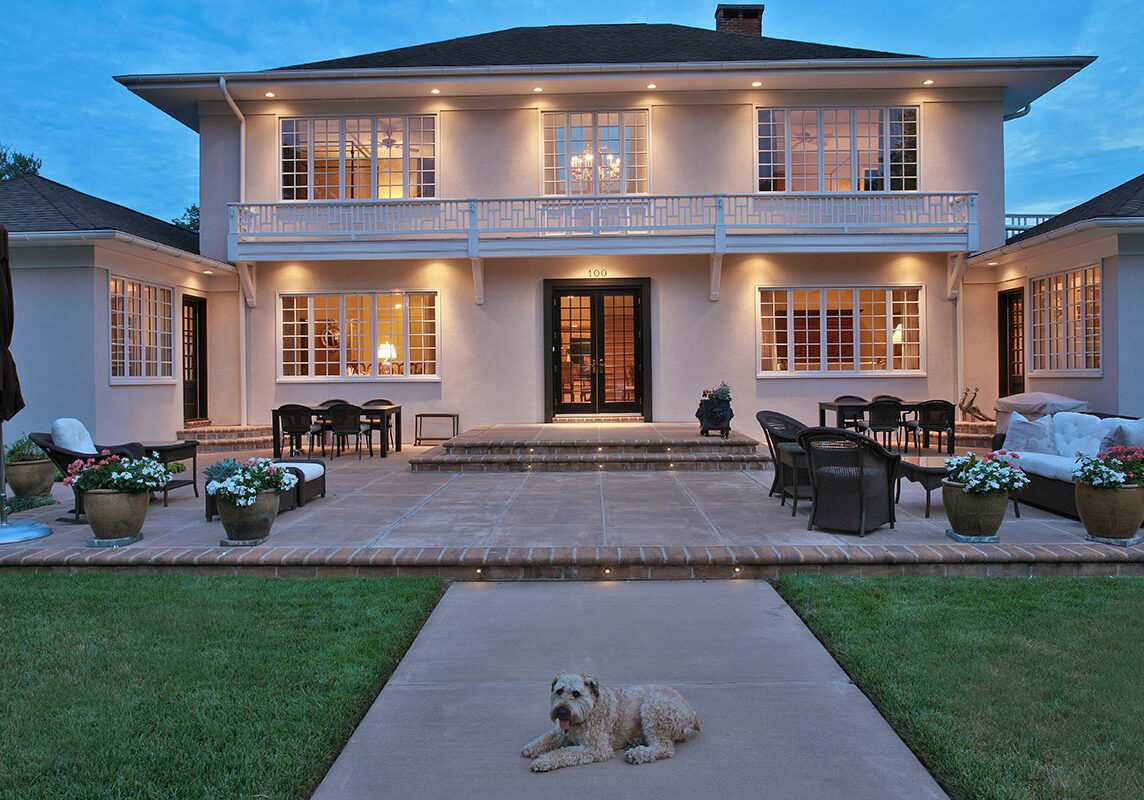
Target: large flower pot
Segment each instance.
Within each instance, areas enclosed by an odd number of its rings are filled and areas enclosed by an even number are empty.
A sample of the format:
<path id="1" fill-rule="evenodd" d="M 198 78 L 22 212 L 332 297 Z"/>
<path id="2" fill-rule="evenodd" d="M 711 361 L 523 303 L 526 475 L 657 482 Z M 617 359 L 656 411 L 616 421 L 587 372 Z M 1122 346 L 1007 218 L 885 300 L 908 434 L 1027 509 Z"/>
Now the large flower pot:
<path id="1" fill-rule="evenodd" d="M 728 438 L 730 429 L 730 422 L 734 415 L 730 405 L 730 400 L 709 399 L 702 399 L 695 415 L 700 423 L 700 434 L 706 436 L 709 431 L 719 431 L 722 438 Z"/>
<path id="2" fill-rule="evenodd" d="M 47 458 L 29 461 L 9 462 L 6 466 L 6 472 L 7 482 L 17 497 L 36 498 L 49 495 L 56 476 L 56 466 Z"/>
<path id="3" fill-rule="evenodd" d="M 95 538 L 100 540 L 129 539 L 139 536 L 146 516 L 150 495 L 147 491 L 131 492 L 109 489 L 94 489 L 84 492 L 84 510 Z"/>
<path id="4" fill-rule="evenodd" d="M 965 492 L 963 483 L 942 479 L 943 504 L 955 539 L 959 538 L 965 541 L 998 541 L 997 533 L 1003 521 L 1009 497 L 1008 493 L 1005 489 L 982 494 Z"/>
<path id="5" fill-rule="evenodd" d="M 277 515 L 279 504 L 278 492 L 274 490 L 265 490 L 258 493 L 253 504 L 249 506 L 238 506 L 226 499 L 218 498 L 218 508 L 219 516 L 228 539 L 237 542 L 249 542 L 260 541 L 268 537 L 272 525 Z"/>
<path id="6" fill-rule="evenodd" d="M 1139 535 L 1139 530 L 1144 520 L 1144 485 L 1130 484 L 1114 488 L 1097 487 L 1078 483 L 1075 487 L 1075 496 L 1078 513 L 1090 537 L 1100 540 L 1129 540 Z"/>

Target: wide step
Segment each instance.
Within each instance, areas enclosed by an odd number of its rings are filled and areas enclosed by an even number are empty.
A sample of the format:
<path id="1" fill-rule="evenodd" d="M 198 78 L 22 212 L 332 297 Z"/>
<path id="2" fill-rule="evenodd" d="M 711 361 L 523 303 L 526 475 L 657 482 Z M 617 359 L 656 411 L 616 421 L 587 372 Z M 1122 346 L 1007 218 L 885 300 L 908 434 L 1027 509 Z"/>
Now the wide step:
<path id="1" fill-rule="evenodd" d="M 199 443 L 198 449 L 200 453 L 261 450 L 273 447 L 273 436 L 272 427 L 268 425 L 229 426 L 219 425 L 195 425 L 176 431 L 178 439 L 196 439 Z"/>
<path id="2" fill-rule="evenodd" d="M 685 452 L 660 453 L 644 452 L 614 453 L 597 452 L 593 453 L 493 453 L 471 454 L 449 453 L 442 446 L 410 459 L 411 471 L 418 472 L 488 472 L 629 471 L 680 470 L 747 470 L 768 468 L 770 456 L 757 453 Z"/>

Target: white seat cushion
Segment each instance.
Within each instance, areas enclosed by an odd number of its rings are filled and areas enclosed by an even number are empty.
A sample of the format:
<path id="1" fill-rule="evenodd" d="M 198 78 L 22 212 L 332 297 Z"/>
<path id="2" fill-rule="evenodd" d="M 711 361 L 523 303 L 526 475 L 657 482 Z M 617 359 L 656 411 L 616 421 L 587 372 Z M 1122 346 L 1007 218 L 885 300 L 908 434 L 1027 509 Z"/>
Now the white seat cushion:
<path id="1" fill-rule="evenodd" d="M 1093 457 L 1100 452 L 1102 440 L 1115 429 L 1119 420 L 1103 420 L 1093 415 L 1074 412 L 1061 412 L 1053 415 L 1053 429 L 1054 449 L 1057 455 L 1073 459 L 1078 451 Z"/>
<path id="2" fill-rule="evenodd" d="M 1072 474 L 1075 464 L 1075 458 L 1058 455 L 1033 452 L 1023 452 L 1017 451 L 1019 456 L 1015 463 L 1024 471 L 1029 474 L 1071 483 L 1073 482 Z"/>
<path id="3" fill-rule="evenodd" d="M 282 467 L 290 467 L 301 471 L 305 481 L 309 481 L 322 477 L 325 473 L 325 465 L 316 463 L 304 462 L 276 462 L 275 466 Z"/>
<path id="4" fill-rule="evenodd" d="M 1044 416 L 1031 421 L 1018 412 L 1013 412 L 1010 420 L 1003 447 L 1007 450 L 1051 454 L 1056 454 L 1053 435 L 1053 416 Z"/>
<path id="5" fill-rule="evenodd" d="M 74 418 L 59 418 L 52 423 L 51 432 L 53 443 L 58 447 L 75 452 L 95 455 L 97 451 L 92 438 L 82 422 Z"/>

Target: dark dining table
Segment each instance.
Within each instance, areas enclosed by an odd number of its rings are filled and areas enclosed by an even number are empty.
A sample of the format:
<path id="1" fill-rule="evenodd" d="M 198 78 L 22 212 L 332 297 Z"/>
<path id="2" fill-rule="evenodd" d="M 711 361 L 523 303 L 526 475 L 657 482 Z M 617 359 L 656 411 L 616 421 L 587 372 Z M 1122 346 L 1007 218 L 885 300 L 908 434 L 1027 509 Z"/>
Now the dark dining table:
<path id="1" fill-rule="evenodd" d="M 841 401 L 820 401 L 818 405 L 819 413 L 819 426 L 825 428 L 827 411 L 835 411 L 835 427 L 840 427 L 840 414 L 847 411 L 863 411 L 871 403 L 867 402 Z M 903 401 L 900 406 L 904 412 L 914 412 L 923 401 Z"/>
<path id="2" fill-rule="evenodd" d="M 389 419 L 393 419 L 394 431 L 394 450 L 399 453 L 402 448 L 402 405 L 362 405 L 362 418 L 380 426 L 380 458 L 388 457 L 388 438 L 386 434 Z M 273 458 L 282 458 L 281 437 L 281 429 L 278 409 L 272 409 Z M 310 407 L 315 420 L 328 420 L 326 407 Z"/>

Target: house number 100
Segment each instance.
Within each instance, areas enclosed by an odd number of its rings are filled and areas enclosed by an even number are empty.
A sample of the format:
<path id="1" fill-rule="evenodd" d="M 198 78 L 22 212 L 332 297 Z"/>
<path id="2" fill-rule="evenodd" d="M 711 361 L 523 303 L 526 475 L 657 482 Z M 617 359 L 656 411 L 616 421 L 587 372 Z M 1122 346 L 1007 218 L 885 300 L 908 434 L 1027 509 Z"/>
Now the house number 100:
<path id="1" fill-rule="evenodd" d="M 608 273 L 607 272 L 606 268 L 588 268 L 587 273 L 588 277 L 595 278 L 599 278 L 606 277 Z"/>

